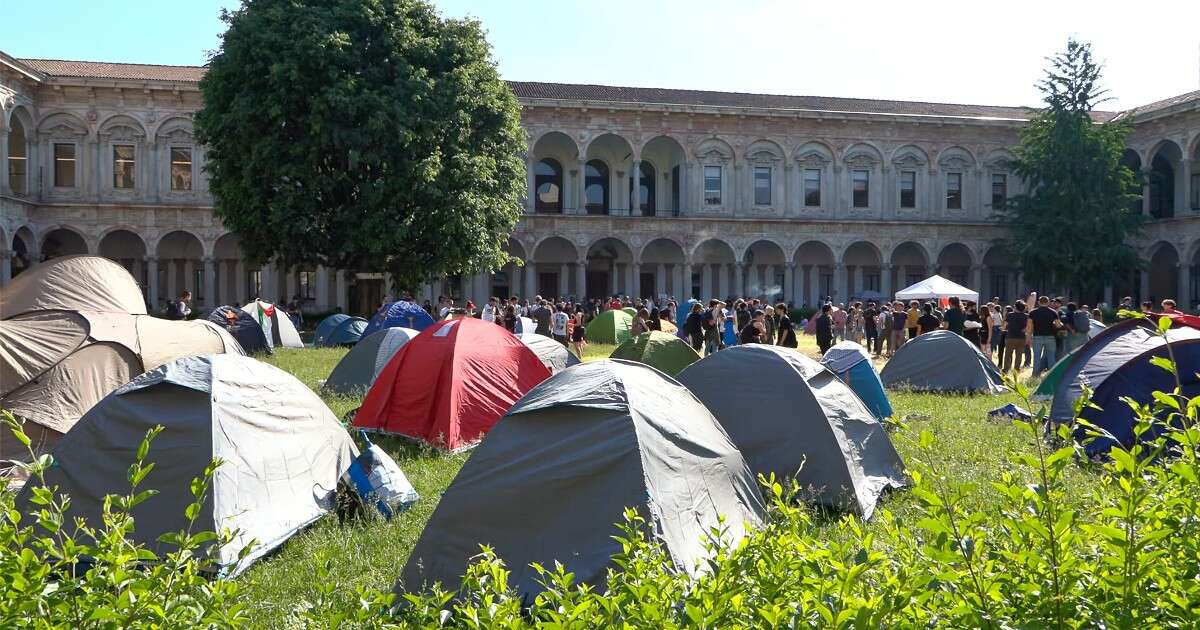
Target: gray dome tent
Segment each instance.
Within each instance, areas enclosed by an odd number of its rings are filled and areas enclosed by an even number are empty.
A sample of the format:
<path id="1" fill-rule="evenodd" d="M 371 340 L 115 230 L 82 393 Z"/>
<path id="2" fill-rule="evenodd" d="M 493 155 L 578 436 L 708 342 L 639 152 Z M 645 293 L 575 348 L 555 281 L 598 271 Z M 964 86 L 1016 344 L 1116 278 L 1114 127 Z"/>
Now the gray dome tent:
<path id="1" fill-rule="evenodd" d="M 419 334 L 417 330 L 401 327 L 388 327 L 361 338 L 339 362 L 331 372 L 323 387 L 326 392 L 343 395 L 362 395 L 369 389 L 388 362 L 408 341 Z"/>
<path id="2" fill-rule="evenodd" d="M 104 398 L 51 450 L 56 464 L 47 470 L 45 483 L 72 497 L 66 524 L 79 517 L 92 526 L 99 526 L 105 495 L 128 492 L 127 472 L 145 433 L 159 423 L 166 427 L 152 443 L 147 460 L 156 464 L 143 486 L 160 492 L 133 509 L 136 527 L 130 538 L 159 554 L 173 550 L 157 541 L 160 535 L 186 529 L 185 507 L 193 500 L 189 485 L 215 457 L 222 459 L 195 527 L 200 531 L 235 531 L 234 541 L 216 551 L 216 562 L 234 575 L 329 510 L 338 479 L 357 454 L 350 437 L 334 415 L 309 388 L 288 373 L 248 357 L 222 354 L 181 358 L 142 375 Z M 28 483 L 17 499 L 17 507 L 25 512 L 33 511 Z M 239 551 L 252 540 L 259 541 L 243 562 L 237 563 Z"/>
<path id="3" fill-rule="evenodd" d="M 677 379 L 708 407 L 743 454 L 755 475 L 794 478 L 805 491 L 805 499 L 825 506 L 846 509 L 869 518 L 882 491 L 907 484 L 903 463 L 881 424 L 852 390 L 821 364 L 792 350 L 767 345 L 750 344 L 736 346 L 706 357 L 681 371 Z"/>
<path id="4" fill-rule="evenodd" d="M 557 559 L 581 582 L 602 588 L 613 554 L 621 550 L 614 538 L 625 507 L 634 506 L 647 519 L 677 569 L 694 576 L 699 561 L 708 556 L 703 539 L 723 515 L 728 534 L 735 543 L 764 518 L 765 507 L 746 462 L 708 410 L 680 384 L 652 368 L 632 362 L 605 360 L 581 364 L 551 377 L 527 393 L 488 434 L 443 495 L 404 568 L 397 590 L 415 591 L 436 581 L 456 590 L 472 556 L 479 554 L 479 544 L 491 545 L 510 571 L 510 586 L 522 596 L 532 596 L 543 590 L 530 562 L 549 566 Z"/>
<path id="5" fill-rule="evenodd" d="M 880 378 L 885 387 L 908 387 L 916 390 L 973 393 L 979 392 L 996 394 L 1004 391 L 1003 381 L 999 371 L 988 357 L 984 356 L 973 344 L 961 336 L 948 330 L 938 330 L 920 335 L 901 346 L 880 372 Z"/>
<path id="6" fill-rule="evenodd" d="M 528 346 L 533 351 L 552 374 L 557 373 L 573 365 L 580 363 L 580 359 L 572 353 L 562 344 L 546 336 L 530 332 L 516 335 L 516 337 Z"/>

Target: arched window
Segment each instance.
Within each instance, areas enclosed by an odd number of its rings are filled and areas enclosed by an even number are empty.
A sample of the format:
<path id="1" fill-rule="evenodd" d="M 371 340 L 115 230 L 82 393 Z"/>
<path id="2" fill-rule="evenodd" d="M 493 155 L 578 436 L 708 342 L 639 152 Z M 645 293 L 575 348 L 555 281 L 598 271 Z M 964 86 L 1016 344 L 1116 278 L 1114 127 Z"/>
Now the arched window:
<path id="1" fill-rule="evenodd" d="M 27 151 L 26 136 L 23 124 L 17 117 L 13 115 L 8 140 L 9 153 L 8 162 L 10 189 L 17 194 L 22 194 L 26 193 L 27 169 Z"/>
<path id="2" fill-rule="evenodd" d="M 1150 214 L 1156 218 L 1170 218 L 1174 216 L 1175 178 L 1175 172 L 1170 162 L 1161 155 L 1156 155 L 1151 163 L 1150 186 Z"/>
<path id="3" fill-rule="evenodd" d="M 609 207 L 609 171 L 607 165 L 599 160 L 591 160 L 586 163 L 585 186 L 585 206 L 588 214 L 602 215 L 607 214 Z"/>
<path id="4" fill-rule="evenodd" d="M 536 212 L 553 213 L 562 213 L 562 168 L 559 162 L 550 158 L 544 158 L 535 165 L 535 188 L 536 192 L 535 207 Z"/>
<path id="5" fill-rule="evenodd" d="M 655 169 L 649 162 L 644 161 L 640 163 L 640 180 L 635 189 L 631 176 L 630 182 L 631 198 L 630 208 L 640 209 L 643 216 L 651 216 L 655 214 L 656 204 Z"/>

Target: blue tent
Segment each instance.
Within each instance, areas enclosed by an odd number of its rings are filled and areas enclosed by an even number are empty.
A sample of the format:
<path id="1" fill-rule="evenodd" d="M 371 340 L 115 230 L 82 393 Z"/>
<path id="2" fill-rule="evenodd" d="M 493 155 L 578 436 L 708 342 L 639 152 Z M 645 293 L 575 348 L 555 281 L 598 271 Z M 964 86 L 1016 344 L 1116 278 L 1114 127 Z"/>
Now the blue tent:
<path id="1" fill-rule="evenodd" d="M 698 299 L 690 298 L 684 302 L 677 304 L 676 311 L 676 324 L 678 329 L 682 330 L 693 304 L 702 304 Z"/>
<path id="2" fill-rule="evenodd" d="M 1137 351 L 1122 354 L 1121 361 L 1095 388 L 1090 401 L 1101 409 L 1084 408 L 1079 416 L 1110 434 L 1112 438 L 1097 438 L 1084 446 L 1088 455 L 1104 454 L 1117 443 L 1127 447 L 1132 446 L 1136 439 L 1150 439 L 1162 433 L 1166 426 L 1160 425 L 1152 428 L 1148 434 L 1134 435 L 1135 421 L 1133 411 L 1123 398 L 1127 397 L 1143 405 L 1154 403 L 1153 391 L 1172 392 L 1176 386 L 1175 376 L 1150 362 L 1153 357 L 1168 358 L 1167 341 L 1155 334 L 1139 340 Z M 1171 351 L 1183 386 L 1183 395 L 1194 398 L 1200 391 L 1200 336 L 1192 329 L 1173 329 L 1167 333 Z M 1081 427 L 1076 434 L 1078 440 L 1087 436 Z"/>
<path id="3" fill-rule="evenodd" d="M 359 317 L 352 317 L 345 314 L 338 313 L 329 316 L 322 320 L 317 327 L 314 338 L 314 347 L 352 346 L 360 340 L 367 325 L 367 321 Z"/>
<path id="4" fill-rule="evenodd" d="M 220 306 L 210 312 L 207 319 L 211 322 L 223 328 L 235 338 L 247 354 L 264 353 L 270 354 L 274 352 L 268 342 L 261 326 L 251 314 L 240 308 L 232 306 Z"/>
<path id="5" fill-rule="evenodd" d="M 851 341 L 843 341 L 833 346 L 823 357 L 822 363 L 851 389 L 857 395 L 876 418 L 882 419 L 893 416 L 893 410 L 887 397 L 880 379 L 874 368 L 867 352 L 861 344 Z"/>
<path id="6" fill-rule="evenodd" d="M 421 331 L 434 323 L 434 318 L 420 306 L 413 302 L 402 300 L 383 305 L 371 318 L 362 334 L 365 336 L 382 329 L 394 327 L 403 327 Z"/>
<path id="7" fill-rule="evenodd" d="M 724 324 L 723 343 L 727 346 L 733 346 L 738 344 L 738 341 L 736 325 L 736 314 L 731 311 L 727 311 L 727 315 Z"/>

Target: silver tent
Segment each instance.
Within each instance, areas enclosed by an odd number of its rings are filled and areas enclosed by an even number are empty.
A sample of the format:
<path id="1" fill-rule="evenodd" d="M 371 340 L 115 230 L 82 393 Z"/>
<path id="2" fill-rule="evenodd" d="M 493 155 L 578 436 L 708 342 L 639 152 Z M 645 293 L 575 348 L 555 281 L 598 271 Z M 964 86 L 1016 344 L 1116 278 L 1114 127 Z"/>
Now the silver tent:
<path id="1" fill-rule="evenodd" d="M 369 389 L 388 362 L 404 344 L 420 333 L 416 330 L 402 327 L 392 327 L 377 331 L 363 338 L 348 351 L 331 372 L 323 387 L 327 392 L 344 395 L 363 395 Z"/>
<path id="2" fill-rule="evenodd" d="M 869 517 L 884 489 L 900 487 L 907 483 L 903 463 L 881 424 L 849 387 L 821 364 L 790 349 L 750 343 L 712 354 L 684 369 L 677 378 L 709 408 L 744 455 L 755 475 L 794 478 L 803 490 L 805 500 Z"/>
<path id="3" fill-rule="evenodd" d="M 579 358 L 568 350 L 564 345 L 553 339 L 540 334 L 530 332 L 516 335 L 518 339 L 530 347 L 550 372 L 554 374 L 580 362 Z"/>
<path id="4" fill-rule="evenodd" d="M 987 356 L 983 355 L 978 348 L 961 336 L 948 330 L 938 330 L 920 335 L 901 346 L 880 372 L 880 378 L 885 387 L 908 387 L 916 390 L 973 393 L 999 393 L 1005 390 L 1000 372 Z"/>
<path id="5" fill-rule="evenodd" d="M 136 526 L 131 538 L 159 554 L 173 550 L 158 541 L 159 535 L 186 529 L 185 507 L 193 500 L 189 485 L 215 457 L 225 462 L 216 471 L 194 531 L 221 531 L 224 527 L 236 533 L 232 542 L 216 550 L 216 561 L 233 575 L 330 510 L 337 481 L 357 453 L 349 436 L 333 414 L 311 390 L 286 372 L 251 358 L 229 354 L 183 357 L 142 375 L 104 398 L 51 450 L 55 463 L 46 473 L 45 483 L 72 497 L 66 523 L 79 519 L 99 527 L 105 495 L 128 492 L 127 471 L 146 432 L 159 423 L 166 427 L 152 443 L 147 460 L 156 465 L 141 486 L 160 492 L 133 509 Z M 33 510 L 28 484 L 16 500 L 19 510 Z M 243 562 L 237 563 L 239 551 L 253 540 L 258 542 Z"/>
<path id="6" fill-rule="evenodd" d="M 729 539 L 735 543 L 764 518 L 765 507 L 753 477 L 740 453 L 707 409 L 680 384 L 648 366 L 620 360 L 605 360 L 581 364 L 551 377 L 526 394 L 490 432 L 443 495 L 404 568 L 396 591 L 415 591 L 436 582 L 457 590 L 470 558 L 480 553 L 480 545 L 491 545 L 511 570 L 510 586 L 524 597 L 543 591 L 530 562 L 551 566 L 556 559 L 580 582 L 603 588 L 612 555 L 621 549 L 615 540 L 625 507 L 637 508 L 660 540 L 676 569 L 695 576 L 707 554 L 705 538 L 723 515 Z"/>

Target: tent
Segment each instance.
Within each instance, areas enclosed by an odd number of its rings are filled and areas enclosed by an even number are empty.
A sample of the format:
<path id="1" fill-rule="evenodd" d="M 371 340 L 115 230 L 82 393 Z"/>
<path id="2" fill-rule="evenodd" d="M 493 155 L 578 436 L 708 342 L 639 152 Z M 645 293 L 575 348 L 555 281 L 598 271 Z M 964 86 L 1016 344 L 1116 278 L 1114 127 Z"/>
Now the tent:
<path id="1" fill-rule="evenodd" d="M 601 312 L 586 325 L 586 336 L 589 342 L 595 343 L 616 344 L 622 343 L 630 338 L 630 330 L 632 323 L 632 317 L 618 308 Z"/>
<path id="2" fill-rule="evenodd" d="M 637 317 L 637 308 L 629 306 L 619 309 L 628 314 L 632 317 Z"/>
<path id="3" fill-rule="evenodd" d="M 403 346 L 380 373 L 368 392 L 354 420 L 356 428 L 401 435 L 452 450 L 466 449 L 482 438 L 521 396 L 551 375 L 533 350 L 501 327 L 475 318 L 461 318 L 443 321 L 421 333 Z"/>
<path id="4" fill-rule="evenodd" d="M 676 313 L 676 319 L 675 323 L 678 329 L 682 329 L 690 312 L 690 310 L 693 304 L 703 304 L 701 301 L 693 298 L 690 298 L 677 306 Z"/>
<path id="5" fill-rule="evenodd" d="M 322 387 L 327 392 L 340 395 L 363 395 L 375 381 L 378 375 L 402 346 L 419 334 L 416 330 L 400 327 L 384 328 L 364 337 L 346 353 L 332 371 Z"/>
<path id="6" fill-rule="evenodd" d="M 947 330 L 938 330 L 920 335 L 901 346 L 880 372 L 880 379 L 886 388 L 907 387 L 917 390 L 931 391 L 1000 393 L 1004 390 L 1001 374 L 988 357 L 984 356 L 976 346 L 962 337 Z"/>
<path id="7" fill-rule="evenodd" d="M 1166 427 L 1166 422 L 1154 425 L 1144 434 L 1135 434 L 1136 417 L 1124 398 L 1128 397 L 1142 405 L 1152 405 L 1155 401 L 1154 392 L 1173 392 L 1177 385 L 1175 375 L 1151 363 L 1151 357 L 1168 358 L 1174 361 L 1182 386 L 1182 394 L 1191 399 L 1200 394 L 1200 335 L 1192 328 L 1179 328 L 1168 331 L 1167 337 L 1153 336 L 1139 342 L 1129 355 L 1121 354 L 1125 360 L 1095 387 L 1091 401 L 1098 409 L 1089 406 L 1081 410 L 1080 416 L 1112 436 L 1101 437 L 1085 443 L 1085 451 L 1090 456 L 1104 454 L 1117 444 L 1130 448 L 1137 439 L 1150 439 L 1162 433 Z M 1082 441 L 1087 433 L 1080 428 L 1075 434 Z M 1166 347 L 1168 340 L 1171 345 L 1170 352 Z M 1124 348 L 1133 345 L 1119 344 Z M 1109 347 L 1114 350 L 1118 343 Z"/>
<path id="8" fill-rule="evenodd" d="M 843 341 L 834 345 L 824 355 L 822 363 L 854 391 L 876 418 L 882 419 L 893 416 L 893 410 L 887 397 L 879 377 L 866 350 L 861 344 L 850 341 Z"/>
<path id="9" fill-rule="evenodd" d="M 659 319 L 659 324 L 661 332 L 669 334 L 677 335 L 679 332 L 679 328 L 672 322 L 668 319 Z"/>
<path id="10" fill-rule="evenodd" d="M 580 582 L 603 591 L 612 555 L 621 551 L 618 525 L 627 506 L 638 510 L 676 570 L 694 576 L 709 553 L 704 542 L 712 530 L 722 528 L 734 545 L 766 517 L 756 481 L 739 452 L 706 408 L 677 382 L 646 366 L 622 361 L 604 360 L 586 363 L 560 373 L 533 389 L 508 412 L 465 464 L 442 496 L 404 568 L 396 590 L 416 591 L 435 582 L 456 590 L 466 567 L 483 544 L 490 545 L 505 562 L 511 588 L 528 601 L 543 589 L 540 575 L 528 565 L 534 561 L 550 568 L 557 559 Z"/>
<path id="11" fill-rule="evenodd" d="M 144 371 L 156 368 L 179 357 L 215 353 L 243 354 L 241 347 L 225 330 L 205 320 L 171 321 L 144 315 L 49 310 L 29 312 L 0 322 L 0 406 L 21 419 L 39 425 L 31 428 L 42 439 L 40 447 L 48 446 L 70 430 L 84 413 L 108 394 Z M 0 430 L 0 460 L 27 456 L 24 446 L 12 442 L 11 432 Z"/>
<path id="12" fill-rule="evenodd" d="M 129 538 L 161 555 L 175 548 L 158 540 L 161 535 L 189 529 L 184 509 L 194 500 L 189 485 L 215 457 L 223 461 L 211 481 L 210 498 L 204 502 L 193 531 L 234 531 L 234 540 L 215 551 L 216 562 L 232 576 L 332 509 L 337 481 L 357 454 L 350 437 L 334 415 L 308 387 L 284 371 L 251 358 L 226 354 L 180 358 L 142 375 L 100 400 L 52 450 L 55 464 L 46 471 L 45 482 L 72 498 L 65 522 L 70 530 L 76 518 L 100 528 L 105 495 L 129 492 L 128 470 L 147 431 L 159 423 L 166 428 L 152 441 L 146 460 L 156 466 L 142 484 L 159 492 L 132 509 L 137 526 Z M 17 498 L 17 507 L 28 514 L 41 507 L 31 504 L 29 483 Z M 243 561 L 238 561 L 239 551 L 253 540 L 258 542 Z"/>
<path id="13" fill-rule="evenodd" d="M 372 316 L 362 333 L 364 337 L 384 328 L 401 327 L 421 331 L 434 324 L 434 318 L 419 305 L 414 302 L 403 300 L 399 300 L 384 305 Z"/>
<path id="14" fill-rule="evenodd" d="M 299 334 L 290 318 L 286 316 L 280 317 L 274 305 L 261 300 L 256 300 L 242 307 L 244 311 L 248 312 L 260 325 L 268 342 L 271 347 L 303 348 L 304 346 Z"/>
<path id="15" fill-rule="evenodd" d="M 1055 391 L 1061 381 L 1062 376 L 1073 359 L 1078 349 L 1059 359 L 1043 376 L 1038 386 L 1030 397 L 1032 400 L 1047 400 L 1052 399 Z"/>
<path id="16" fill-rule="evenodd" d="M 978 292 L 966 288 L 938 275 L 934 275 L 895 293 L 896 300 L 904 301 L 915 300 L 944 299 L 951 297 L 957 297 L 963 300 L 978 302 L 979 298 Z"/>
<path id="17" fill-rule="evenodd" d="M 1089 330 L 1088 335 L 1089 339 L 1093 338 L 1107 328 L 1106 325 L 1101 322 L 1094 319 L 1089 319 Z"/>
<path id="18" fill-rule="evenodd" d="M 79 255 L 56 258 L 35 266 L 16 277 L 6 286 L 0 289 L 0 319 L 6 319 L 25 312 L 44 310 L 111 312 L 135 314 L 147 314 L 146 304 L 139 286 L 129 272 L 112 260 L 96 256 Z"/>
<path id="19" fill-rule="evenodd" d="M 363 336 L 363 332 L 367 325 L 367 320 L 359 317 L 354 317 L 341 313 L 337 313 L 327 317 L 318 324 L 314 336 L 314 347 L 325 347 L 351 346 L 357 343 Z"/>
<path id="20" fill-rule="evenodd" d="M 245 352 L 252 354 L 261 352 L 269 354 L 273 352 L 261 326 L 247 311 L 231 306 L 220 306 L 209 313 L 207 320 L 224 329 L 236 340 Z"/>
<path id="21" fill-rule="evenodd" d="M 516 323 L 516 329 L 514 334 L 519 335 L 532 334 L 536 334 L 536 324 L 531 317 L 519 316 Z"/>
<path id="22" fill-rule="evenodd" d="M 659 331 L 651 331 L 626 340 L 611 353 L 611 358 L 634 361 L 651 366 L 673 377 L 689 365 L 701 359 L 699 355 L 688 343 L 673 335 Z"/>
<path id="23" fill-rule="evenodd" d="M 543 335 L 533 333 L 517 334 L 518 339 L 527 345 L 538 357 L 546 368 L 553 374 L 580 363 L 580 359 L 572 353 L 561 343 Z"/>
<path id="24" fill-rule="evenodd" d="M 1082 387 L 1085 383 L 1095 391 L 1117 370 L 1136 357 L 1161 345 L 1164 341 L 1148 321 L 1137 319 L 1124 321 L 1109 327 L 1102 333 L 1088 342 L 1073 354 L 1074 358 L 1063 371 L 1056 388 L 1050 410 L 1050 419 L 1059 422 L 1067 422 L 1075 418 L 1074 405 L 1082 394 Z M 1167 332 L 1167 339 L 1173 342 L 1200 338 L 1200 331 L 1189 327 L 1173 328 Z M 1143 373 L 1134 370 L 1135 375 Z"/>
<path id="25" fill-rule="evenodd" d="M 805 499 L 824 506 L 850 510 L 868 519 L 884 489 L 906 485 L 904 466 L 883 427 L 851 389 L 821 364 L 792 350 L 763 344 L 746 344 L 715 353 L 688 367 L 678 377 L 716 417 L 745 457 L 755 476 L 775 474 L 779 478 L 794 478 L 803 490 Z"/>

